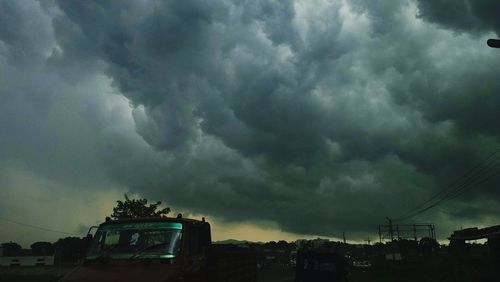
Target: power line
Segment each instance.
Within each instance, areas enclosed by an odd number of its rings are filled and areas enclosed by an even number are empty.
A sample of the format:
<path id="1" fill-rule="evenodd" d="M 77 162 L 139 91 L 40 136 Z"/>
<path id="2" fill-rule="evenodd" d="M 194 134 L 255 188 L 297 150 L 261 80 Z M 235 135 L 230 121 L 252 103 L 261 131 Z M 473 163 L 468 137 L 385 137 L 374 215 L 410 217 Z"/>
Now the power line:
<path id="1" fill-rule="evenodd" d="M 44 227 L 28 224 L 12 220 L 6 218 L 0 217 L 0 220 L 11 223 L 27 227 L 31 228 L 45 231 L 50 232 L 68 235 L 80 236 L 79 235 L 72 233 L 56 230 Z"/>
<path id="2" fill-rule="evenodd" d="M 461 195 L 468 190 L 486 182 L 490 180 L 500 172 L 494 173 L 496 172 L 492 169 L 500 165 L 500 162 L 498 162 L 494 164 L 490 164 L 483 168 L 476 174 L 467 178 L 466 181 L 446 193 L 441 197 L 434 202 L 427 206 L 423 205 L 418 209 L 414 209 L 413 211 L 409 212 L 404 216 L 395 220 L 399 221 L 400 220 L 412 217 L 430 209 L 445 201 L 453 199 Z"/>
<path id="3" fill-rule="evenodd" d="M 497 173 L 491 174 L 485 179 L 479 179 L 479 182 L 472 183 L 468 186 L 464 187 L 464 189 L 457 190 L 452 193 L 448 194 L 443 198 L 436 202 L 426 207 L 412 213 L 396 219 L 393 220 L 398 221 L 400 221 L 414 217 L 440 204 L 446 201 L 448 201 L 456 198 L 467 192 L 467 188 L 473 188 L 485 183 L 489 181 L 493 178 L 499 175 L 500 175 L 500 171 L 495 172 Z"/>
<path id="4" fill-rule="evenodd" d="M 500 149 L 498 149 L 465 174 L 458 178 L 451 184 L 415 208 L 406 213 L 404 216 L 394 219 L 394 221 L 400 221 L 411 218 L 424 212 L 446 201 L 454 199 L 461 195 L 472 188 L 476 187 L 489 181 L 498 175 L 500 175 L 500 170 L 495 170 L 496 167 L 500 165 L 500 156 L 498 156 L 492 160 L 488 160 L 500 151 Z"/>
<path id="5" fill-rule="evenodd" d="M 475 185 L 477 186 L 488 182 L 495 177 L 500 175 L 500 171 L 497 171 L 496 173 L 489 175 L 489 177 L 478 183 Z M 464 191 L 460 191 L 456 194 L 451 196 L 448 200 L 451 200 L 456 198 L 460 196 L 466 192 L 466 190 L 462 190 Z"/>
<path id="6" fill-rule="evenodd" d="M 435 202 L 423 208 L 412 213 L 408 213 L 408 214 L 402 217 L 393 220 L 399 221 L 411 218 L 424 212 L 446 201 L 454 199 L 460 196 L 472 188 L 476 187 L 489 181 L 500 174 L 500 171 L 497 171 L 491 174 L 490 174 L 485 178 L 479 178 L 475 179 L 471 182 L 465 183 L 466 185 L 462 187 L 460 186 L 456 189 L 448 193 Z M 500 163 L 495 164 L 499 165 Z"/>
<path id="7" fill-rule="evenodd" d="M 479 169 L 479 171 L 481 171 L 481 167 L 485 162 L 489 163 L 488 160 L 495 155 L 500 152 L 500 149 L 498 149 L 495 151 L 466 173 L 456 179 L 451 184 L 447 185 L 444 189 L 437 193 L 421 204 L 408 212 L 406 213 L 408 214 L 414 211 L 416 211 L 422 208 L 427 204 L 433 201 L 443 194 L 452 189 L 454 185 L 455 185 L 464 179 L 469 180 L 469 179 L 474 177 L 473 173 L 477 173 L 475 171 Z M 498 156 L 492 161 L 496 161 L 500 159 L 500 156 Z"/>

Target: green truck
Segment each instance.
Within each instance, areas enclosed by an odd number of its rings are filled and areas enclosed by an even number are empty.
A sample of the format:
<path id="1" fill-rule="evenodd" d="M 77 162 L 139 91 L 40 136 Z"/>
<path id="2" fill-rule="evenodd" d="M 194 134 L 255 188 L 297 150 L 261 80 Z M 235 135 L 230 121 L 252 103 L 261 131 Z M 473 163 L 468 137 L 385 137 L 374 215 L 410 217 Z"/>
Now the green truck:
<path id="1" fill-rule="evenodd" d="M 107 220 L 99 226 L 91 242 L 88 253 L 83 263 L 65 276 L 59 281 L 122 281 L 200 282 L 255 282 L 257 278 L 257 270 L 256 255 L 252 250 L 229 245 L 212 245 L 210 224 L 204 220 L 185 219 L 180 215 L 176 218 L 147 218 L 120 220 Z"/>

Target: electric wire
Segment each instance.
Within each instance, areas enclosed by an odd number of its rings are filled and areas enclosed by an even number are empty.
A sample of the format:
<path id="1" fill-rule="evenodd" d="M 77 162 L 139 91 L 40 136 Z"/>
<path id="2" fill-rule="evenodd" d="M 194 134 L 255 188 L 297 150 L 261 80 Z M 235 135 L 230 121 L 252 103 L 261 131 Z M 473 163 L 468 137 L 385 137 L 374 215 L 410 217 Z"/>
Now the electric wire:
<path id="1" fill-rule="evenodd" d="M 486 171 L 479 175 L 475 176 L 475 178 L 459 186 L 455 189 L 449 192 L 435 202 L 412 213 L 408 213 L 401 217 L 394 219 L 394 221 L 399 221 L 411 218 L 424 212 L 446 201 L 454 199 L 460 196 L 472 188 L 476 187 L 489 181 L 500 174 L 500 171 L 493 171 L 493 173 L 489 173 L 492 171 Z M 494 167 L 500 165 L 500 163 L 496 163 Z"/>
<path id="2" fill-rule="evenodd" d="M 80 236 L 78 235 L 73 233 L 57 230 L 39 226 L 35 225 L 28 224 L 13 220 L 1 217 L 0 216 L 0 220 L 14 224 L 40 230 L 48 232 L 63 234 L 67 235 Z"/>
<path id="3" fill-rule="evenodd" d="M 429 203 L 436 199 L 443 194 L 452 189 L 454 185 L 455 185 L 464 179 L 464 178 L 469 179 L 469 178 L 475 176 L 470 174 L 474 174 L 476 170 L 481 170 L 481 166 L 486 162 L 492 157 L 498 153 L 500 152 L 500 149 L 498 149 L 492 153 L 488 156 L 466 173 L 457 178 L 457 179 L 448 185 L 444 189 L 437 193 L 421 204 L 412 210 L 406 213 L 409 213 L 418 210 L 422 208 Z M 493 161 L 493 162 L 499 160 L 500 160 L 500 156 L 497 156 Z"/>
<path id="4" fill-rule="evenodd" d="M 453 183 L 449 185 L 444 189 L 437 193 L 427 200 L 415 208 L 411 210 L 402 216 L 392 220 L 395 221 L 400 221 L 414 217 L 442 203 L 456 198 L 473 188 L 477 187 L 491 180 L 500 174 L 500 170 L 496 170 L 494 169 L 500 165 L 500 156 L 498 156 L 492 160 L 489 160 L 495 155 L 500 152 L 499 148 L 465 174 L 456 179 Z"/>

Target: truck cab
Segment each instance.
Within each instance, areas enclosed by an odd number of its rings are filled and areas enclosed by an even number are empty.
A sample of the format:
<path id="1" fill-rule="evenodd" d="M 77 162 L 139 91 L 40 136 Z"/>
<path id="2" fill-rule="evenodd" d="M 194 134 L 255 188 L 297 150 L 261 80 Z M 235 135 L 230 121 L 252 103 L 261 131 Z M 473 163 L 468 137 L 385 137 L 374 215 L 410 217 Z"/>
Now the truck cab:
<path id="1" fill-rule="evenodd" d="M 179 216 L 175 218 L 147 218 L 120 220 L 107 220 L 99 226 L 92 241 L 87 255 L 83 264 L 66 275 L 60 281 L 155 281 L 170 282 L 181 281 L 185 282 L 194 281 L 198 282 L 227 281 L 253 281 L 252 265 L 254 261 L 252 255 L 244 250 L 232 249 L 228 252 L 221 252 L 219 247 L 211 244 L 210 224 L 202 220 L 186 219 Z M 226 280 L 223 275 L 236 269 L 241 271 L 246 280 Z M 220 265 L 232 265 L 232 269 L 226 269 Z M 244 263 L 237 266 L 236 262 Z"/>

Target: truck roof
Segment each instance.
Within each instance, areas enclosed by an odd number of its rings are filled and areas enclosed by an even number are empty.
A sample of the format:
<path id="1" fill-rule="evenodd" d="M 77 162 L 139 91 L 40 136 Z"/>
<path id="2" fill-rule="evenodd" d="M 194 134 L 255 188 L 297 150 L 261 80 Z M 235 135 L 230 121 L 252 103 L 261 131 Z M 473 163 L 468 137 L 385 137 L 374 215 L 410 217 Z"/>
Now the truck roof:
<path id="1" fill-rule="evenodd" d="M 104 226 L 109 225 L 125 223 L 151 222 L 172 222 L 179 223 L 204 224 L 208 224 L 208 222 L 201 220 L 192 219 L 179 217 L 148 217 L 146 218 L 132 218 L 128 219 L 112 220 L 108 220 L 108 219 L 104 222 L 100 224 L 100 226 Z"/>

